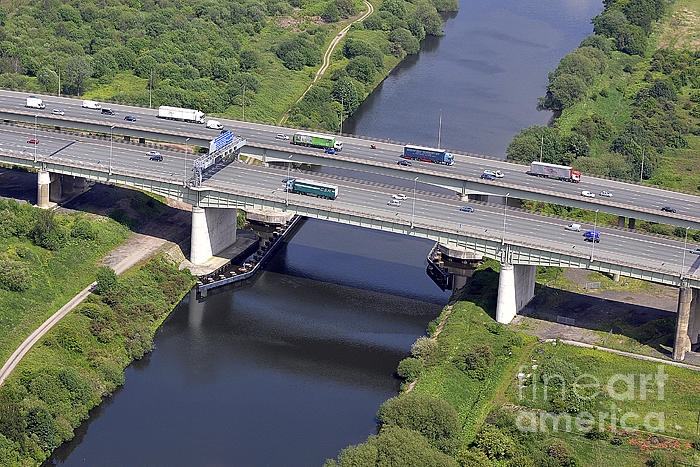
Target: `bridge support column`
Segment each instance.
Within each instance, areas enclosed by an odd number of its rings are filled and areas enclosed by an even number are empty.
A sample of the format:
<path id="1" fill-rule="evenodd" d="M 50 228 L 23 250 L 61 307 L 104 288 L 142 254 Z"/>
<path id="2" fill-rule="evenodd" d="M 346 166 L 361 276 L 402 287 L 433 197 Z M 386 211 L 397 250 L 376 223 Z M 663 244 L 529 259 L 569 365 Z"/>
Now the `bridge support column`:
<path id="1" fill-rule="evenodd" d="M 628 228 L 632 230 L 636 229 L 635 228 L 636 219 L 630 217 L 629 219 Z"/>
<path id="2" fill-rule="evenodd" d="M 193 205 L 192 212 L 191 245 L 190 260 L 193 264 L 202 264 L 214 255 L 235 242 L 236 238 L 236 225 L 237 210 L 225 208 L 201 208 Z"/>
<path id="3" fill-rule="evenodd" d="M 614 282 L 619 282 L 620 280 L 620 274 L 618 273 L 613 273 L 613 277 L 612 278 Z"/>
<path id="4" fill-rule="evenodd" d="M 625 228 L 625 217 L 623 216 L 618 216 L 618 228 Z"/>
<path id="5" fill-rule="evenodd" d="M 50 174 L 47 170 L 39 170 L 38 173 L 37 198 L 37 206 L 43 209 L 49 208 L 49 195 L 50 185 L 51 181 Z"/>
<path id="6" fill-rule="evenodd" d="M 700 294 L 698 291 L 686 286 L 679 289 L 676 330 L 674 342 L 673 355 L 673 360 L 683 360 L 687 351 L 691 350 L 691 345 L 698 342 L 698 333 L 700 329 Z"/>
<path id="7" fill-rule="evenodd" d="M 496 316 L 496 321 L 500 323 L 507 324 L 511 322 L 519 311 L 534 297 L 534 290 L 536 267 L 525 265 L 513 265 L 506 263 L 501 263 Z"/>

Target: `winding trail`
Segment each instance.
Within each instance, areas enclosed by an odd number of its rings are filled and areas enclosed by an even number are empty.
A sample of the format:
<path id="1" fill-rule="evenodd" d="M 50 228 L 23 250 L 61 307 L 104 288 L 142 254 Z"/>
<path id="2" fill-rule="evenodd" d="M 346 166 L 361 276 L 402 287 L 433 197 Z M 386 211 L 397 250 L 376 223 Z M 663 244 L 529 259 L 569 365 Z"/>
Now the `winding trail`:
<path id="1" fill-rule="evenodd" d="M 73 309 L 88 297 L 95 288 L 98 282 L 93 282 L 81 291 L 29 335 L 11 355 L 0 369 L 0 386 L 35 344 L 54 326 Z M 108 254 L 107 259 L 117 251 L 124 251 L 124 256 L 115 264 L 110 264 L 116 274 L 120 274 L 151 255 L 161 247 L 166 241 L 158 238 L 139 234 L 132 234 L 129 240 Z"/>
<path id="2" fill-rule="evenodd" d="M 352 24 L 361 22 L 373 13 L 374 9 L 371 3 L 367 0 L 363 0 L 367 7 L 367 11 L 354 21 L 350 23 L 345 27 L 334 37 L 324 55 L 322 67 L 317 72 L 313 80 L 302 94 L 284 114 L 279 123 L 280 126 L 285 123 L 293 106 L 300 102 L 312 87 L 316 83 L 317 83 L 327 70 L 331 62 L 331 57 L 334 50 L 337 45 L 345 36 L 349 30 Z"/>

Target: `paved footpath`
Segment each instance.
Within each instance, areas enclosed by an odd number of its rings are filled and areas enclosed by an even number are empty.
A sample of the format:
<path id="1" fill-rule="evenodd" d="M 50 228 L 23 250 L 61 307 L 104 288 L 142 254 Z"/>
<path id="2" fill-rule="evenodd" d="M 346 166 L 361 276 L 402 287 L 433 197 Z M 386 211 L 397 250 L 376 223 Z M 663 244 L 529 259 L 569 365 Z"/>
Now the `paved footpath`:
<path id="1" fill-rule="evenodd" d="M 149 257 L 155 253 L 167 242 L 163 239 L 140 234 L 133 234 L 126 242 L 113 250 L 102 261 L 113 269 L 119 275 L 139 262 Z M 79 304 L 93 291 L 97 283 L 93 282 L 80 292 L 29 335 L 12 354 L 0 370 L 0 386 L 29 351 L 50 329 Z"/>

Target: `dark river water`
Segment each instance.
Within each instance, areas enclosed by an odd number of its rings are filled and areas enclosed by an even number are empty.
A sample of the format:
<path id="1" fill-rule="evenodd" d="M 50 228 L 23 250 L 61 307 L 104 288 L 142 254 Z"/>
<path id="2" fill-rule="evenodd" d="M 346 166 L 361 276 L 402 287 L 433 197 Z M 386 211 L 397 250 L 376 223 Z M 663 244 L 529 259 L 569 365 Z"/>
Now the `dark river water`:
<path id="1" fill-rule="evenodd" d="M 397 393 L 398 382 L 393 375 L 398 361 L 409 353 L 411 343 L 424 332 L 426 324 L 441 311 L 448 298 L 425 274 L 425 258 L 431 242 L 318 221 L 307 221 L 254 282 L 241 288 L 222 290 L 199 302 L 191 294 L 174 311 L 155 335 L 155 351 L 126 370 L 126 385 L 94 411 L 91 418 L 76 431 L 76 439 L 58 449 L 49 464 L 105 466 L 150 465 L 317 466 L 349 444 L 359 443 L 376 430 L 375 415 L 380 403 Z M 536 98 L 544 92 L 547 73 L 591 31 L 589 19 L 603 8 L 598 0 L 506 0 L 486 2 L 462 0 L 459 14 L 447 20 L 444 37 L 425 40 L 420 55 L 408 58 L 384 81 L 343 128 L 347 132 L 427 145 L 437 145 L 438 119 L 442 108 L 442 147 L 500 156 L 514 134 L 523 126 L 546 123 L 551 115 L 535 111 Z"/>
<path id="2" fill-rule="evenodd" d="M 424 333 L 427 322 L 437 316 L 449 297 L 425 275 L 425 257 L 432 244 L 428 241 L 404 238 L 393 234 L 349 228 L 332 223 L 308 220 L 285 247 L 281 248 L 263 273 L 250 285 L 213 294 L 200 302 L 191 294 L 174 311 L 155 336 L 155 349 L 147 358 L 127 368 L 125 386 L 103 404 L 79 430 L 74 441 L 59 449 L 53 459 L 55 464 L 115 466 L 132 465 L 168 465 L 317 466 L 349 444 L 364 441 L 376 428 L 374 416 L 380 404 L 398 391 L 398 382 L 393 376 L 398 361 L 407 355 L 414 340 Z"/>
<path id="3" fill-rule="evenodd" d="M 494 1 L 460 0 L 459 14 L 445 22 L 443 38 L 430 37 L 423 41 L 420 53 L 404 60 L 343 125 L 343 132 L 380 138 L 389 138 L 400 142 L 437 146 L 440 115 L 442 109 L 441 147 L 480 154 L 503 157 L 508 143 L 521 128 L 536 124 L 547 124 L 551 113 L 536 111 L 537 96 L 544 95 L 548 72 L 553 70 L 561 57 L 572 51 L 584 37 L 593 32 L 589 19 L 603 10 L 601 0 L 498 0 Z"/>

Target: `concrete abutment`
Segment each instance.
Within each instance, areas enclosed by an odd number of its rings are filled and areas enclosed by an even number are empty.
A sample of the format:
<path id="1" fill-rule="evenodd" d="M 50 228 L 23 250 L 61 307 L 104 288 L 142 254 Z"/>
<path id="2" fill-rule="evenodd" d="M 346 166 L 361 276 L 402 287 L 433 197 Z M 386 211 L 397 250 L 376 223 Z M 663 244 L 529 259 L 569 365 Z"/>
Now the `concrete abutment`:
<path id="1" fill-rule="evenodd" d="M 236 242 L 237 210 L 228 208 L 204 208 L 193 206 L 192 211 L 191 245 L 190 256 L 190 261 L 195 264 L 202 264 L 214 255 Z"/>
<path id="2" fill-rule="evenodd" d="M 534 297 L 534 288 L 535 282 L 536 266 L 524 265 L 513 265 L 506 263 L 501 263 L 496 314 L 496 321 L 503 324 L 508 324 L 514 319 L 518 311 L 522 310 Z"/>
<path id="3" fill-rule="evenodd" d="M 674 360 L 683 360 L 687 351 L 691 350 L 691 346 L 698 343 L 700 331 L 700 289 L 695 289 L 686 286 L 679 288 L 676 329 L 672 356 Z"/>

